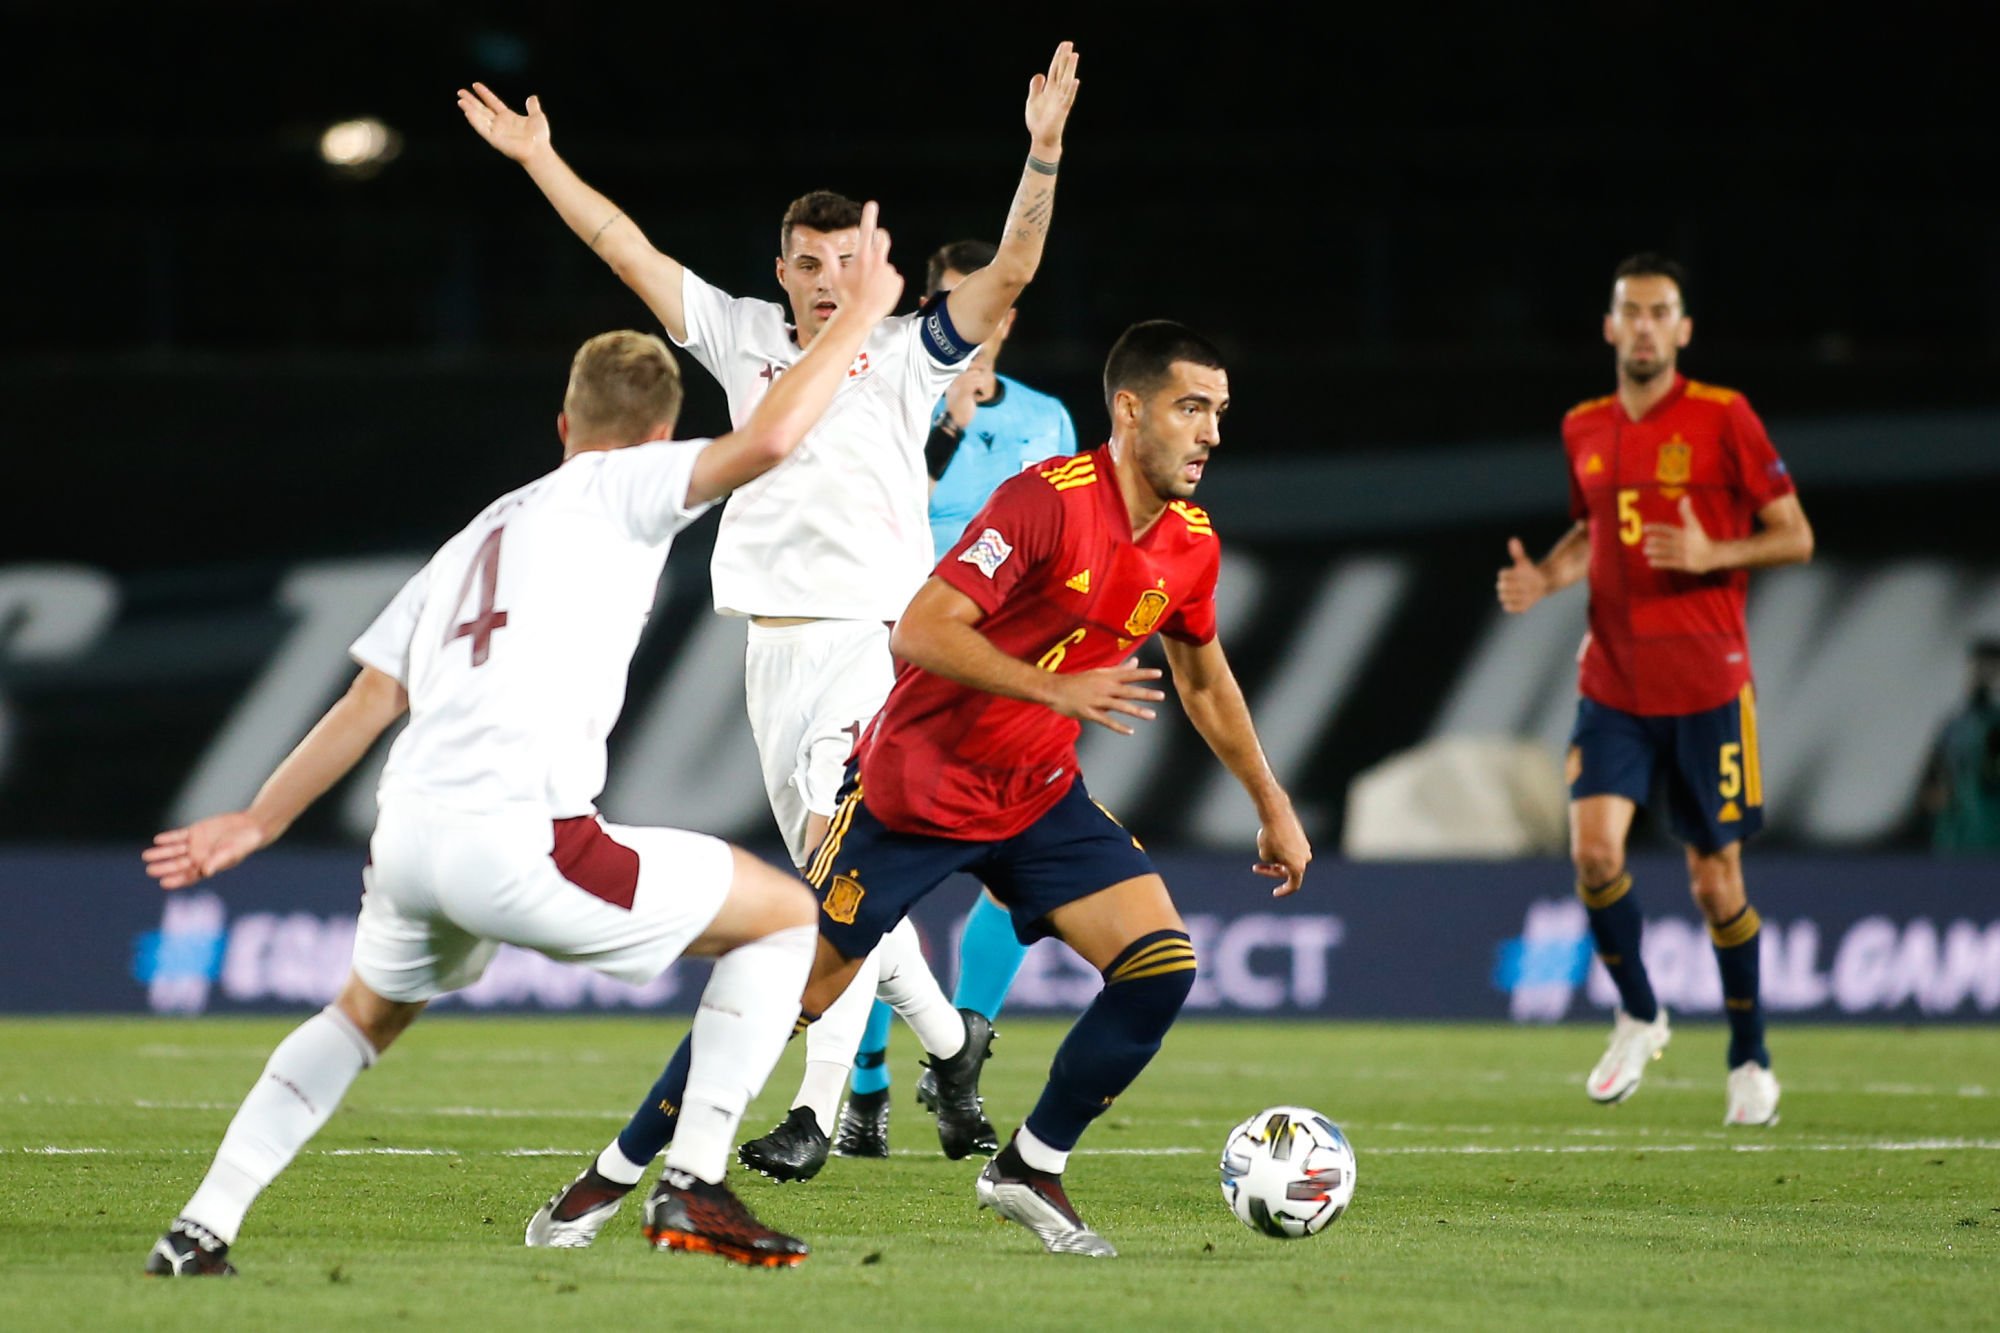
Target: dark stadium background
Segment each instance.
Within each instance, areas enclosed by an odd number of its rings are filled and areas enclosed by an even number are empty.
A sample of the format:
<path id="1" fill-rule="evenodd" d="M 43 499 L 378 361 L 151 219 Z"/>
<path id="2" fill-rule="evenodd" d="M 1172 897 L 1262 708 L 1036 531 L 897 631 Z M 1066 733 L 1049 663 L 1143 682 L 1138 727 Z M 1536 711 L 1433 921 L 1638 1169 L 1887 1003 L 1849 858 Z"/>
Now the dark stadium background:
<path id="1" fill-rule="evenodd" d="M 588 334 L 651 319 L 560 223 L 521 173 L 474 138 L 452 104 L 455 87 L 480 77 L 514 102 L 540 93 L 562 152 L 675 255 L 729 290 L 770 296 L 776 220 L 790 196 L 820 186 L 881 200 L 906 275 L 941 241 L 997 230 L 1019 165 L 1024 83 L 1065 36 L 1085 53 L 1051 242 L 1002 370 L 1062 395 L 1088 438 L 1102 425 L 1096 377 L 1108 342 L 1133 319 L 1172 315 L 1211 332 L 1231 354 L 1235 405 L 1215 478 L 1256 463 L 1268 494 L 1213 488 L 1224 539 L 1263 551 L 1280 582 L 1356 552 L 1396 547 L 1419 568 L 1420 587 L 1302 778 L 1330 845 L 1348 777 L 1417 738 L 1484 619 L 1505 537 L 1551 540 L 1565 521 L 1555 425 L 1566 406 L 1611 386 L 1597 325 L 1611 264 L 1633 249 L 1663 247 L 1688 262 L 1698 335 L 1687 369 L 1748 391 L 1785 446 L 1784 423 L 1995 411 L 2000 395 L 2000 230 L 1985 57 L 1948 7 L 1859 12 L 1829 6 L 1419 7 L 1356 14 L 1251 5 L 616 7 L 8 4 L 0 28 L 10 126 L 0 138 L 0 242 L 10 263 L 0 310 L 0 432 L 12 457 L 0 567 L 62 562 L 106 572 L 123 591 L 117 628 L 89 658 L 57 664 L 0 654 L 6 718 L 0 840 L 127 844 L 156 828 L 186 772 L 283 637 L 272 589 L 300 561 L 430 549 L 487 499 L 547 467 L 568 354 Z M 1923 556 L 1994 573 L 1994 466 L 1898 477 L 1892 430 L 1870 477 L 1833 486 L 1798 468 L 1823 551 L 1856 566 Z M 1454 522 L 1451 491 L 1485 484 L 1473 475 L 1439 482 L 1441 518 L 1396 533 L 1366 527 L 1371 494 L 1312 488 L 1313 464 L 1545 440 L 1545 503 Z M 400 156 L 370 180 L 341 177 L 315 153 L 326 124 L 377 115 L 404 136 Z M 1284 636 L 1261 621 L 1236 649 L 1252 685 L 1276 668 Z M 1134 826 L 1171 842 L 1188 805 L 1166 778 Z M 720 393 L 694 372 L 684 433 L 724 427 Z M 1327 517 L 1307 538 L 1267 542 L 1265 500 L 1295 527 Z M 670 625 L 693 624 L 705 593 L 675 588 Z M 1915 805 L 1881 846 L 1919 839 Z M 342 841 L 323 811 L 297 837 Z M 638 671 L 658 670 L 675 645 L 651 641 Z M 1197 745 L 1175 743 L 1174 760 L 1206 766 Z M 705 534 L 675 559 L 698 572 Z"/>

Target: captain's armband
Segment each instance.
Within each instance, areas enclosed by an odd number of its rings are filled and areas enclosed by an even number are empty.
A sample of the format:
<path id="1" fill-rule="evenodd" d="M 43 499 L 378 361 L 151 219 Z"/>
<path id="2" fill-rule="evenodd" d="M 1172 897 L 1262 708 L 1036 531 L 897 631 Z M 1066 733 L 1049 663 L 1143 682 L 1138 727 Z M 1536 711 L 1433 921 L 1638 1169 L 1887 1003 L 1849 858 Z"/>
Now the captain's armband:
<path id="1" fill-rule="evenodd" d="M 920 325 L 924 346 L 931 356 L 941 365 L 951 366 L 963 361 L 977 349 L 977 345 L 960 334 L 951 321 L 945 296 L 941 294 L 920 312 Z"/>

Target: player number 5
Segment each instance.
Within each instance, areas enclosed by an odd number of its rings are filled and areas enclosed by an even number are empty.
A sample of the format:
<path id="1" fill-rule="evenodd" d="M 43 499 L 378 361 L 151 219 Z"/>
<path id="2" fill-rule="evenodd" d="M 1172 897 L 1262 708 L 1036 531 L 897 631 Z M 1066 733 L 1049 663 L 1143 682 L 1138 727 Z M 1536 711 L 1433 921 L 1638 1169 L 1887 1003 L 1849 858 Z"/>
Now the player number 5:
<path id="1" fill-rule="evenodd" d="M 1739 743 L 1727 743 L 1720 747 L 1720 763 L 1721 779 L 1718 792 L 1724 799 L 1735 799 L 1741 791 L 1743 774 L 1740 757 L 1741 747 Z"/>
<path id="2" fill-rule="evenodd" d="M 1622 543 L 1629 546 L 1638 544 L 1642 536 L 1643 525 L 1639 509 L 1639 491 L 1635 489 L 1624 489 L 1617 492 L 1617 499 L 1619 522 L 1619 538 Z"/>

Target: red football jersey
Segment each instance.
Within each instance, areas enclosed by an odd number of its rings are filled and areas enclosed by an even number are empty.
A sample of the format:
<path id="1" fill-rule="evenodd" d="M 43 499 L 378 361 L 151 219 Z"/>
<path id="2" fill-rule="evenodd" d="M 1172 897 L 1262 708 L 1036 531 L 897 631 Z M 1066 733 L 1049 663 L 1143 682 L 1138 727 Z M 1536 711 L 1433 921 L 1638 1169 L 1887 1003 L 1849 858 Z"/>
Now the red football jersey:
<path id="1" fill-rule="evenodd" d="M 1681 524 L 1680 503 L 1685 496 L 1711 539 L 1740 539 L 1753 533 L 1757 511 L 1795 489 L 1759 418 L 1741 393 L 1677 377 L 1671 392 L 1640 421 L 1631 421 L 1615 396 L 1588 401 L 1569 411 L 1563 423 L 1573 516 L 1590 524 L 1589 627 L 1580 656 L 1580 690 L 1587 698 L 1641 716 L 1703 712 L 1734 699 L 1752 675 L 1744 616 L 1748 572 L 1740 569 L 1695 575 L 1653 569 L 1643 553 L 1643 525 L 1651 523 Z"/>
<path id="2" fill-rule="evenodd" d="M 1177 500 L 1136 542 L 1107 445 L 1087 454 L 1054 458 L 1002 484 L 932 573 L 975 601 L 986 614 L 977 627 L 998 649 L 1050 671 L 1075 672 L 1121 664 L 1156 631 L 1196 645 L 1214 638 L 1219 544 L 1204 510 Z M 1059 801 L 1076 779 L 1075 743 L 1081 724 L 1039 704 L 986 693 L 902 663 L 890 695 L 861 743 L 859 769 L 868 809 L 886 825 L 900 832 L 973 840 L 1002 840 L 1023 830 Z"/>

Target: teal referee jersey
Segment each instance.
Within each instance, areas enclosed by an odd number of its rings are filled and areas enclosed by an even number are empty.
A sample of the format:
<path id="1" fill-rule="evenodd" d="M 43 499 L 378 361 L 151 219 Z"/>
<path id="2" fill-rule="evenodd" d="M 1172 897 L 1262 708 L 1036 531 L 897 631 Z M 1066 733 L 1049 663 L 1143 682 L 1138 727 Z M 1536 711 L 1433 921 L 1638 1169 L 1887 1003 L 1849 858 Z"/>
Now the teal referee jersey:
<path id="1" fill-rule="evenodd" d="M 978 407 L 930 497 L 929 518 L 937 558 L 941 559 L 1000 484 L 1051 456 L 1075 454 L 1078 445 L 1070 415 L 1058 399 L 996 373 L 997 395 Z M 941 402 L 934 423 L 944 412 Z"/>

